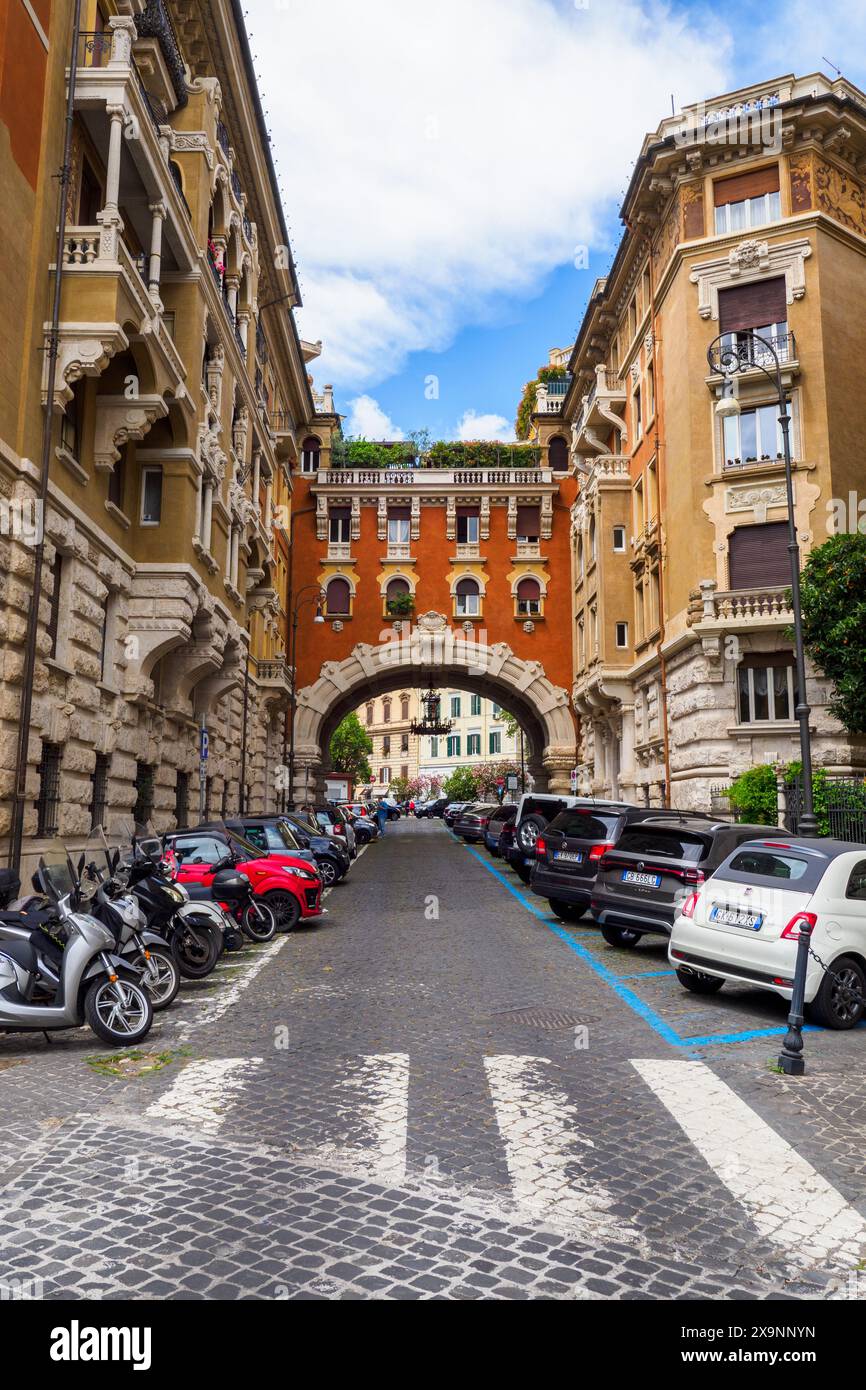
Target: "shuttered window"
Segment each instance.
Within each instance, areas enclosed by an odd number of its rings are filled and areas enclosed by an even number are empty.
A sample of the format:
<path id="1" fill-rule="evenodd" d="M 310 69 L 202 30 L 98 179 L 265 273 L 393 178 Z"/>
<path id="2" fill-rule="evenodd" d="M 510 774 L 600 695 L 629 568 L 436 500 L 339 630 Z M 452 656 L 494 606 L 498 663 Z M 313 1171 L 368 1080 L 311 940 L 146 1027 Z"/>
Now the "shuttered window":
<path id="1" fill-rule="evenodd" d="M 538 614 L 540 610 L 540 601 L 541 593 L 539 581 L 531 577 L 525 577 L 518 582 L 517 589 L 517 610 L 520 615 Z"/>
<path id="2" fill-rule="evenodd" d="M 351 589 L 348 581 L 342 578 L 336 577 L 328 582 L 327 589 L 326 610 L 329 615 L 348 615 L 350 611 L 350 605 Z"/>
<path id="3" fill-rule="evenodd" d="M 516 530 L 518 539 L 531 540 L 538 540 L 540 533 L 540 508 L 536 506 L 518 506 Z"/>
<path id="4" fill-rule="evenodd" d="M 737 527 L 731 535 L 729 542 L 729 581 L 731 589 L 754 589 L 764 587 L 782 587 L 790 582 L 790 560 L 788 552 L 788 527 L 786 522 Z"/>
<path id="5" fill-rule="evenodd" d="M 719 326 L 722 334 L 752 329 L 784 323 L 787 318 L 787 302 L 785 277 L 777 277 L 719 291 Z"/>
<path id="6" fill-rule="evenodd" d="M 764 168 L 718 180 L 713 184 L 714 203 L 717 207 L 770 193 L 780 192 L 780 178 L 778 164 Z"/>

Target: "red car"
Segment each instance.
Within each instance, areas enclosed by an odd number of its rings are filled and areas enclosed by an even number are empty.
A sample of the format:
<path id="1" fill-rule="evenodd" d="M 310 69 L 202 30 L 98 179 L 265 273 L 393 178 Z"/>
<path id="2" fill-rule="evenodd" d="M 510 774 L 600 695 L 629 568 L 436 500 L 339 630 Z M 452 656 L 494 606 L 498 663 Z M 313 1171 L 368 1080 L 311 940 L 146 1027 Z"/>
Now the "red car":
<path id="1" fill-rule="evenodd" d="M 263 853 L 248 841 L 230 832 L 207 830 L 174 832 L 166 838 L 166 848 L 172 850 L 177 861 L 179 882 L 197 882 L 209 886 L 218 869 L 234 867 L 248 877 L 256 894 L 262 896 L 276 915 L 278 930 L 284 931 L 295 927 L 300 921 L 321 915 L 322 882 L 309 862 L 287 854 Z"/>

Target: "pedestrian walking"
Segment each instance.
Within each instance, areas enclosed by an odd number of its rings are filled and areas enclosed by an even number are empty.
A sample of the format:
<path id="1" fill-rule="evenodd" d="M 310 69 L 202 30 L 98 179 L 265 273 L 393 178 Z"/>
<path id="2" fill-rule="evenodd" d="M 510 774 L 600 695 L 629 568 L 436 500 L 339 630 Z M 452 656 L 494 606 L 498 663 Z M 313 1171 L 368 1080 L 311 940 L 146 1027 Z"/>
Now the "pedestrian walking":
<path id="1" fill-rule="evenodd" d="M 376 813 L 376 818 L 380 837 L 384 835 L 388 816 L 388 812 L 383 800 L 379 800 L 377 804 Z"/>

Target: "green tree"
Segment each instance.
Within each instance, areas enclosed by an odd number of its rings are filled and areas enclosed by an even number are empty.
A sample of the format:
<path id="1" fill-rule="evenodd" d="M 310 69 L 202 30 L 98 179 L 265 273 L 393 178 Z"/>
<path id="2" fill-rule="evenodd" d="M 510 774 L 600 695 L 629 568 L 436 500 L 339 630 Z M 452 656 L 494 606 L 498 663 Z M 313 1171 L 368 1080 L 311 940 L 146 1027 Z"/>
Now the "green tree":
<path id="1" fill-rule="evenodd" d="M 390 783 L 389 790 L 389 794 L 391 798 L 399 802 L 406 800 L 410 794 L 409 789 L 410 785 L 409 778 L 399 777 L 393 777 Z"/>
<path id="2" fill-rule="evenodd" d="M 372 776 L 368 756 L 373 750 L 372 741 L 360 722 L 356 713 L 352 712 L 341 721 L 332 735 L 329 748 L 332 765 L 335 771 L 351 777 L 356 782 L 369 782 Z"/>
<path id="3" fill-rule="evenodd" d="M 516 718 L 510 713 L 501 708 L 496 717 L 501 721 L 508 736 L 511 737 L 517 737 L 519 733 L 520 727 Z"/>
<path id="4" fill-rule="evenodd" d="M 475 773 L 470 767 L 459 767 L 444 781 L 442 789 L 444 794 L 454 801 L 470 801 L 474 799 L 477 791 Z"/>
<path id="5" fill-rule="evenodd" d="M 834 536 L 812 551 L 804 567 L 801 580 L 804 644 L 814 663 L 835 685 L 829 708 L 850 734 L 866 733 L 866 536 L 855 533 L 843 533 Z"/>

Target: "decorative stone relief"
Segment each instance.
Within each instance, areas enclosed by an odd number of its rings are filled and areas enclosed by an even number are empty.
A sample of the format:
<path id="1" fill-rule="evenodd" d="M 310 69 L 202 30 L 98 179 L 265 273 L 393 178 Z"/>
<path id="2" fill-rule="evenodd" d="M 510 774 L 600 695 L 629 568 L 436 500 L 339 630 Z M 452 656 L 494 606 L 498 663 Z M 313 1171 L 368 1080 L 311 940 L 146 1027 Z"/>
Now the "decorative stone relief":
<path id="1" fill-rule="evenodd" d="M 453 541 L 456 535 L 456 498 L 453 496 L 448 496 L 446 503 L 446 539 Z"/>
<path id="2" fill-rule="evenodd" d="M 725 491 L 725 512 L 730 513 L 753 511 L 757 523 L 765 523 L 768 509 L 772 507 L 787 509 L 786 487 L 784 483 L 770 485 L 729 487 Z"/>
<path id="3" fill-rule="evenodd" d="M 490 499 L 489 495 L 484 495 L 481 500 L 480 511 L 480 539 L 485 542 L 489 540 L 490 516 Z"/>

